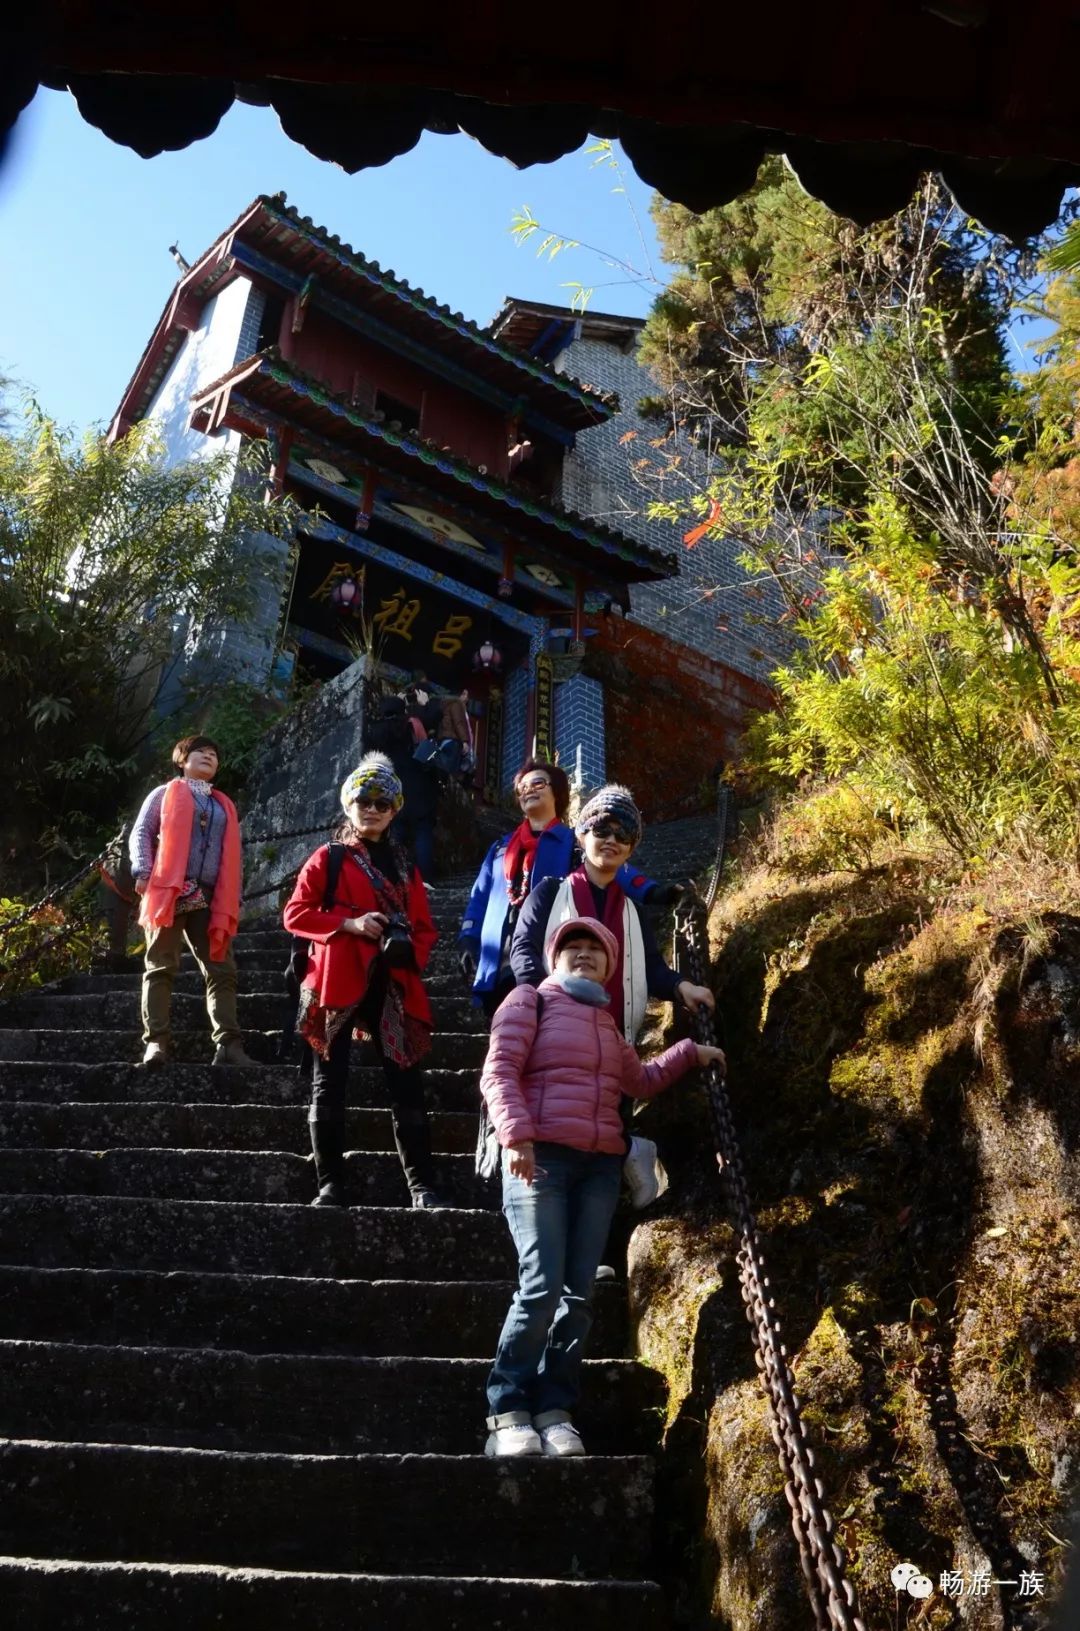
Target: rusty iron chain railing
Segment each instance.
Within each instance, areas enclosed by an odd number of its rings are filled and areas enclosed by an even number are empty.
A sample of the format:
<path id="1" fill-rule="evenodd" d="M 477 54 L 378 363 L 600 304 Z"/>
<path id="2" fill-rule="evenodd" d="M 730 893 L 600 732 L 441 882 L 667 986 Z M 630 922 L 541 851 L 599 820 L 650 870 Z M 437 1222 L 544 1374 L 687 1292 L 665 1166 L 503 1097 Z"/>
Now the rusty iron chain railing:
<path id="1" fill-rule="evenodd" d="M 785 1490 L 807 1590 L 818 1631 L 864 1631 L 853 1589 L 846 1577 L 843 1555 L 834 1537 L 834 1527 L 815 1468 L 814 1452 L 808 1441 L 753 1212 L 724 1076 L 715 1065 L 706 1074 L 707 1096 L 720 1174 L 740 1243 L 736 1259 L 745 1311 L 752 1330 L 756 1365 L 770 1406 L 771 1430 L 785 1480 Z M 718 892 L 725 851 L 734 826 L 730 789 L 722 788 L 718 808 L 720 829 L 716 861 L 705 899 L 687 894 L 674 912 L 677 965 L 698 986 L 709 983 L 708 914 Z M 714 1017 L 702 1009 L 695 1024 L 701 1042 L 716 1044 Z"/>
<path id="2" fill-rule="evenodd" d="M 245 846 L 257 844 L 276 844 L 284 842 L 293 838 L 325 833 L 329 828 L 331 822 L 325 822 L 316 826 L 303 829 L 296 829 L 280 833 L 250 836 L 243 834 L 241 843 Z"/>
<path id="3" fill-rule="evenodd" d="M 28 921 L 44 909 L 72 891 L 79 883 L 104 862 L 116 840 L 114 839 L 96 856 L 86 863 L 69 878 L 56 885 L 32 905 L 0 926 L 0 940 Z"/>

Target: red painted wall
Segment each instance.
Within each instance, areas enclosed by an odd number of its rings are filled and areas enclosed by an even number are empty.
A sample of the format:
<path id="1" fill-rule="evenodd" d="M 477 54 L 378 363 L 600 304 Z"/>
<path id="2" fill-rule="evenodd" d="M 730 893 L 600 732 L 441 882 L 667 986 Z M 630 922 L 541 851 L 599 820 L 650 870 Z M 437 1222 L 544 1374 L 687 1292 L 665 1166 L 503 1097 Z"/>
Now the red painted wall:
<path id="1" fill-rule="evenodd" d="M 601 628 L 589 641 L 585 669 L 603 681 L 605 698 L 606 767 L 609 779 L 626 783 L 635 793 L 648 820 L 668 819 L 712 808 L 715 797 L 714 769 L 721 760 L 730 763 L 739 758 L 739 740 L 752 712 L 772 706 L 772 695 L 768 688 L 699 653 L 634 624 L 613 617 L 601 620 Z"/>
<path id="2" fill-rule="evenodd" d="M 282 341 L 291 343 L 290 360 L 299 368 L 324 382 L 332 391 L 349 398 L 360 381 L 359 407 L 370 407 L 375 390 L 384 391 L 404 402 L 421 405 L 420 435 L 475 464 L 484 464 L 491 476 L 507 475 L 507 422 L 501 411 L 444 379 L 347 328 L 325 313 L 309 309 L 299 335 L 288 334 L 289 317 L 287 311 Z"/>

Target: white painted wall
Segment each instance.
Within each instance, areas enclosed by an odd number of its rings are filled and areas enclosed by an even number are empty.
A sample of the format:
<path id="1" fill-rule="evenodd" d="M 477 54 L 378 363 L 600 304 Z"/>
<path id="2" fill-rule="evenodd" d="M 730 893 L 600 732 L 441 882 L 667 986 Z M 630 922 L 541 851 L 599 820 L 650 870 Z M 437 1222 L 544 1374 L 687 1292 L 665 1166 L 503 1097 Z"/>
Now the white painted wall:
<path id="1" fill-rule="evenodd" d="M 237 450 L 240 444 L 240 435 L 232 430 L 210 437 L 189 428 L 192 395 L 230 370 L 237 358 L 237 347 L 252 286 L 246 278 L 237 278 L 206 304 L 197 329 L 189 332 L 152 402 L 146 417 L 162 437 L 169 465 L 191 458 L 207 458 L 224 449 Z"/>

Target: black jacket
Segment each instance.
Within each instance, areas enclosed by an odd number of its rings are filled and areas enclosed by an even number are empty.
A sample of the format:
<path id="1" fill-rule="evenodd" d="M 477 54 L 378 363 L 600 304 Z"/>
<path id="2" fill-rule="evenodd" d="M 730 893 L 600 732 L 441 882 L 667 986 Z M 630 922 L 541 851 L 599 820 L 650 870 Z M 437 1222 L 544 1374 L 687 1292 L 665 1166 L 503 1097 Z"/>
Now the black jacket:
<path id="1" fill-rule="evenodd" d="M 378 706 L 377 715 L 364 732 L 365 751 L 381 751 L 389 757 L 402 784 L 405 803 L 403 814 L 408 820 L 433 819 L 436 813 L 440 786 L 439 773 L 413 758 L 414 739 L 404 701 L 399 697 L 384 698 Z"/>

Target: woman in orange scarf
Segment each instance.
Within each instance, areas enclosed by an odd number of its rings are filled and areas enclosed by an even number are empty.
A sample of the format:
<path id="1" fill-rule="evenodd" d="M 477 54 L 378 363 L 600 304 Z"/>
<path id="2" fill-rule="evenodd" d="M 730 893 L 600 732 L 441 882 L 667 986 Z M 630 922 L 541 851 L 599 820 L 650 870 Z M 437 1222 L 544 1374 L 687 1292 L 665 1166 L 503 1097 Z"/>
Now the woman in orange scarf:
<path id="1" fill-rule="evenodd" d="M 134 886 L 141 898 L 139 922 L 146 932 L 146 954 L 142 993 L 144 1068 L 160 1067 L 169 1058 L 171 992 L 185 940 L 203 973 L 215 1051 L 213 1065 L 253 1065 L 245 1051 L 237 1016 L 237 972 L 230 945 L 238 927 L 241 877 L 241 847 L 237 812 L 231 800 L 211 787 L 219 765 L 219 748 L 209 737 L 194 734 L 176 743 L 171 756 L 181 775 L 149 793 L 132 828 L 129 844 Z"/>

